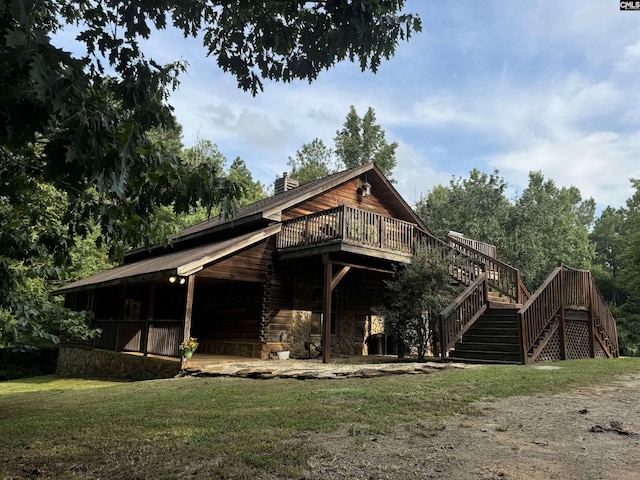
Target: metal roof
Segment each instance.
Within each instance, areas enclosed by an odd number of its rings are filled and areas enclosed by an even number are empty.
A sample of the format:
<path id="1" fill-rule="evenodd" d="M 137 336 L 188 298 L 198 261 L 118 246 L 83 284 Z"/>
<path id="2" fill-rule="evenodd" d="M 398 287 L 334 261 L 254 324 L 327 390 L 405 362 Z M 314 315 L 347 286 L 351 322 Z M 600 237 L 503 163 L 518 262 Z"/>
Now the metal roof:
<path id="1" fill-rule="evenodd" d="M 110 269 L 72 283 L 51 293 L 55 295 L 62 294 L 121 283 L 125 280 L 140 280 L 146 278 L 155 278 L 163 276 L 189 276 L 226 257 L 238 251 L 253 245 L 279 232 L 282 225 L 277 224 L 241 236 L 180 251 L 168 253 Z"/>

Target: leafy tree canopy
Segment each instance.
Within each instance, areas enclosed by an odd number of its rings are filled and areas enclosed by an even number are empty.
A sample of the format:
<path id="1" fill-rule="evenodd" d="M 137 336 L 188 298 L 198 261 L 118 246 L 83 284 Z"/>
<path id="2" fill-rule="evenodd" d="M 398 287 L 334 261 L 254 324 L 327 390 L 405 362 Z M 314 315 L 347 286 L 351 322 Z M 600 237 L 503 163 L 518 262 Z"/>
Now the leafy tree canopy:
<path id="1" fill-rule="evenodd" d="M 28 279 L 36 274 L 36 264 L 63 265 L 75 238 L 87 236 L 97 224 L 96 242 L 108 244 L 111 257 L 121 256 L 125 246 L 147 245 L 168 239 L 171 233 L 163 206 L 171 206 L 178 214 L 202 205 L 209 210 L 220 204 L 227 215 L 233 212 L 233 200 L 240 197 L 242 187 L 208 168 L 183 162 L 174 144 L 150 137 L 150 130 L 170 131 L 176 126 L 167 99 L 186 66 L 182 61 L 163 65 L 143 54 L 140 45 L 156 31 L 173 26 L 187 36 L 200 37 L 209 54 L 223 70 L 236 76 L 240 88 L 257 94 L 264 80 L 315 79 L 321 71 L 344 59 L 357 60 L 361 68 L 376 71 L 382 59 L 392 56 L 399 41 L 420 30 L 420 19 L 411 14 L 400 14 L 404 0 L 336 0 L 305 2 L 294 0 L 257 2 L 246 0 L 230 2 L 171 1 L 135 2 L 126 1 L 8 0 L 0 4 L 0 216 L 0 347 L 14 342 L 18 326 L 49 307 L 28 302 Z M 50 35 L 71 24 L 79 30 L 77 38 L 88 54 L 78 57 L 53 46 Z M 58 221 L 48 224 L 42 216 L 54 213 L 37 207 L 54 202 Z M 43 278 L 52 279 L 59 275 L 48 268 Z"/>
<path id="2" fill-rule="evenodd" d="M 295 157 L 289 157 L 288 164 L 291 168 L 291 174 L 302 184 L 318 179 L 347 168 L 352 168 L 372 162 L 376 164 L 393 183 L 392 172 L 397 163 L 395 152 L 398 145 L 396 141 L 390 144 L 386 142 L 384 130 L 377 124 L 374 110 L 370 106 L 364 117 L 360 118 L 353 106 L 351 106 L 342 129 L 337 131 L 334 140 L 336 149 L 332 151 L 320 138 L 315 138 L 309 143 L 304 144 L 296 153 Z"/>
<path id="3" fill-rule="evenodd" d="M 325 177 L 337 170 L 337 166 L 334 166 L 333 152 L 325 144 L 321 139 L 315 138 L 309 143 L 303 145 L 296 153 L 295 157 L 289 157 L 288 164 L 291 168 L 291 176 L 297 180 L 301 184 Z"/>
<path id="4" fill-rule="evenodd" d="M 351 106 L 342 129 L 337 131 L 334 139 L 336 147 L 336 153 L 340 161 L 348 168 L 352 168 L 369 163 L 373 161 L 390 180 L 392 172 L 397 164 L 395 153 L 398 143 L 394 142 L 387 144 L 385 137 L 385 131 L 377 124 L 374 110 L 370 106 L 363 118 L 358 116 L 354 106 Z"/>

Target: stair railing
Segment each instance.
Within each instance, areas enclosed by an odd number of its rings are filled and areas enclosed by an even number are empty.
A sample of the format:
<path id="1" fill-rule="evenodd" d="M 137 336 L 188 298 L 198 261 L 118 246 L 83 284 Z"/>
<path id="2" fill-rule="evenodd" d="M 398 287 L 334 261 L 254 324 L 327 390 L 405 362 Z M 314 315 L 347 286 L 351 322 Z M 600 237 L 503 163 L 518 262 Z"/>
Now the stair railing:
<path id="1" fill-rule="evenodd" d="M 611 344 L 611 355 L 618 358 L 619 350 L 617 328 L 616 322 L 601 293 L 593 277 L 590 272 L 591 288 L 591 297 L 590 301 L 591 305 L 591 310 L 593 317 L 597 320 L 607 336 L 609 341 Z"/>
<path id="2" fill-rule="evenodd" d="M 521 304 L 527 301 L 531 295 L 522 281 L 520 277 L 519 270 L 483 252 L 472 247 L 466 242 L 460 241 L 459 237 L 448 235 L 447 240 L 448 244 L 468 257 L 481 261 L 485 264 L 485 269 L 490 287 L 510 298 L 517 303 Z"/>
<path id="3" fill-rule="evenodd" d="M 449 270 L 449 275 L 459 282 L 467 286 L 473 283 L 482 273 L 486 271 L 486 266 L 483 260 L 469 256 L 429 233 L 421 230 L 417 230 L 418 234 L 416 245 L 416 249 L 421 249 L 432 255 L 436 255 L 450 265 Z"/>
<path id="4" fill-rule="evenodd" d="M 482 272 L 458 297 L 439 314 L 440 318 L 439 326 L 440 334 L 440 354 L 443 359 L 448 352 L 481 315 L 486 311 L 488 303 L 487 297 L 488 289 L 487 277 L 485 272 Z"/>
<path id="5" fill-rule="evenodd" d="M 522 352 L 524 356 L 524 363 L 526 363 L 528 353 L 534 345 L 549 323 L 555 316 L 562 305 L 562 281 L 561 276 L 562 268 L 557 266 L 545 281 L 519 310 Z"/>
<path id="6" fill-rule="evenodd" d="M 592 318 L 596 319 L 611 343 L 611 351 L 607 351 L 607 355 L 617 356 L 618 340 L 615 320 L 611 314 L 590 272 L 563 266 L 556 268 L 541 286 L 522 307 L 518 312 L 520 319 L 521 340 L 524 363 L 534 360 L 529 358 L 529 353 L 552 320 L 559 314 L 561 321 L 561 347 L 563 359 L 566 354 L 564 319 L 564 308 L 587 310 Z M 589 341 L 593 343 L 595 339 L 595 332 L 591 331 Z"/>

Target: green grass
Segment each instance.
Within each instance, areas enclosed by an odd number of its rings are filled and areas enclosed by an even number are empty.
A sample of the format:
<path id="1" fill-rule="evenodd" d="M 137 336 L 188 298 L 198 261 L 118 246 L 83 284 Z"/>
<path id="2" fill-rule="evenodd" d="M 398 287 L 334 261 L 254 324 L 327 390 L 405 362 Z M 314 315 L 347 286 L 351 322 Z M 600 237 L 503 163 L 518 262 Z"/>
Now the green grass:
<path id="1" fill-rule="evenodd" d="M 130 383 L 120 383 L 63 379 L 50 376 L 0 383 L 0 472 L 0 478 L 23 478 L 34 472 L 53 478 L 176 478 L 190 475 L 207 478 L 253 478 L 270 473 L 280 477 L 300 477 L 305 471 L 306 460 L 319 451 L 315 434 L 340 434 L 351 438 L 356 449 L 362 436 L 392 434 L 400 425 L 425 436 L 432 429 L 439 428 L 443 419 L 454 414 L 477 414 L 471 402 L 479 399 L 543 393 L 550 394 L 593 383 L 610 380 L 612 376 L 640 371 L 640 359 L 561 361 L 559 370 L 540 370 L 523 366 L 496 366 L 438 372 L 430 375 L 405 375 L 392 377 L 322 381 L 229 379 L 225 378 L 188 378 Z"/>

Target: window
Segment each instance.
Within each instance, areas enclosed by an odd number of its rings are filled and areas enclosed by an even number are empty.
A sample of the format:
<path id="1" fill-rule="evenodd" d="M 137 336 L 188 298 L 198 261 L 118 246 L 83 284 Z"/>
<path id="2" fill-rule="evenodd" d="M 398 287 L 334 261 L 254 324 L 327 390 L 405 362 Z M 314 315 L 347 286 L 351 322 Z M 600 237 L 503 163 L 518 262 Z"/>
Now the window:
<path id="1" fill-rule="evenodd" d="M 311 335 L 322 335 L 323 311 L 323 290 L 319 288 L 313 290 L 312 297 L 311 331 Z M 337 331 L 336 327 L 337 321 L 337 295 L 335 289 L 332 295 L 331 328 L 331 334 L 336 335 Z"/>

